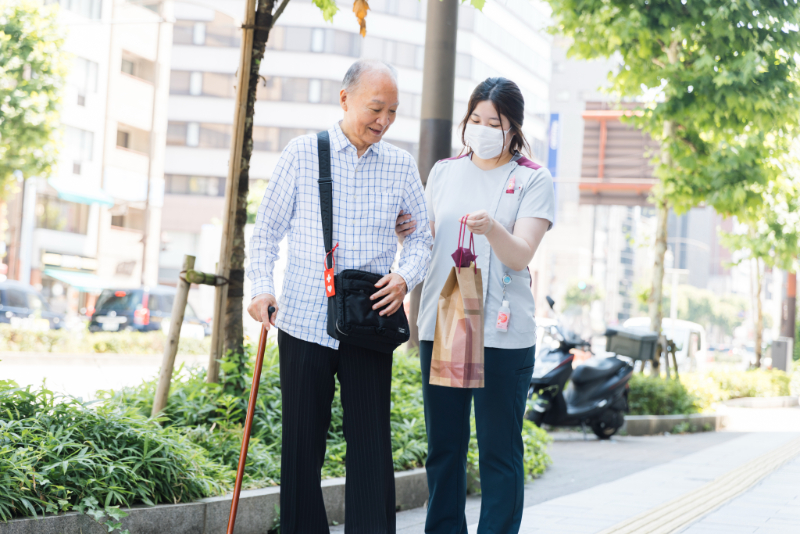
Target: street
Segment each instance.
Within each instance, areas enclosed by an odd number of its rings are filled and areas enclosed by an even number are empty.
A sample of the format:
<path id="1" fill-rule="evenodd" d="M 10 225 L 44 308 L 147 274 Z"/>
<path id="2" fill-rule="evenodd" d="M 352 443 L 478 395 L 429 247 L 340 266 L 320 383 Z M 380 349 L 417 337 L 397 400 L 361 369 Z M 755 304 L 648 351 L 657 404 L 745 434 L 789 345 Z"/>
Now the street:
<path id="1" fill-rule="evenodd" d="M 642 437 L 618 436 L 604 443 L 591 436 L 585 441 L 581 433 L 555 433 L 551 453 L 553 464 L 542 477 L 526 486 L 521 534 L 563 534 L 684 532 L 694 534 L 717 533 L 791 534 L 800 529 L 800 408 L 774 409 L 741 409 L 729 409 L 730 425 L 724 432 Z M 709 503 L 691 494 L 701 488 L 708 489 L 707 495 L 725 495 L 731 473 L 748 476 L 751 483 L 723 502 Z M 397 532 L 404 534 L 424 534 L 425 508 L 398 513 Z M 480 496 L 471 496 L 467 502 L 467 520 L 470 534 L 476 534 L 480 509 Z M 783 452 L 783 460 L 774 471 L 768 472 L 764 460 Z M 344 533 L 343 524 L 330 529 L 332 533 Z M 692 497 L 688 503 L 679 501 L 688 494 Z M 696 516 L 689 515 L 690 505 L 694 505 Z M 644 520 L 631 524 L 641 513 Z"/>

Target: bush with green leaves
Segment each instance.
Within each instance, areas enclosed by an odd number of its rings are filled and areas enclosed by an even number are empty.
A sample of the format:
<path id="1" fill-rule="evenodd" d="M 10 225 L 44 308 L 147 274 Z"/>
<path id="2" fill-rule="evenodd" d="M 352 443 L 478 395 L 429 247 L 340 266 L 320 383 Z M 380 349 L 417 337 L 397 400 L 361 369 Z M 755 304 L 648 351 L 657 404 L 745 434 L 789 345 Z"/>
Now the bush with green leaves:
<path id="1" fill-rule="evenodd" d="M 791 394 L 790 382 L 791 378 L 785 372 L 778 370 L 754 369 L 745 371 L 723 370 L 714 370 L 707 373 L 682 375 L 681 380 L 692 394 L 699 398 L 701 408 L 708 408 L 712 404 L 722 402 L 731 399 L 746 397 L 766 397 L 787 396 Z"/>
<path id="2" fill-rule="evenodd" d="M 669 380 L 637 374 L 633 375 L 630 384 L 629 401 L 632 415 L 672 415 L 714 411 L 715 405 L 730 399 L 745 397 L 764 397 L 787 396 L 792 394 L 790 384 L 792 378 L 781 370 L 754 369 L 746 371 L 714 370 L 704 373 L 685 373 L 680 375 L 680 380 Z"/>
<path id="3" fill-rule="evenodd" d="M 107 514 L 113 519 L 120 517 L 119 506 L 184 502 L 222 493 L 232 486 L 234 471 L 210 459 L 207 453 L 175 428 L 162 428 L 157 421 L 143 416 L 134 409 L 117 403 L 89 405 L 68 397 L 60 397 L 43 388 L 35 390 L 28 386 L 23 388 L 10 381 L 0 381 L 0 489 L 0 521 L 15 517 L 76 510 L 87 512 L 97 518 Z"/>
<path id="4" fill-rule="evenodd" d="M 50 330 L 38 331 L 22 330 L 6 324 L 0 324 L 0 351 L 13 352 L 81 353 L 159 354 L 163 354 L 167 338 L 161 331 L 147 332 L 105 332 L 91 333 L 87 331 Z M 210 350 L 210 336 L 201 340 L 185 337 L 180 339 L 179 354 L 207 354 Z"/>
<path id="5" fill-rule="evenodd" d="M 630 380 L 629 403 L 631 415 L 675 415 L 696 413 L 698 409 L 695 403 L 697 398 L 690 394 L 681 382 L 677 380 L 666 379 L 638 374 L 634 374 Z"/>
<path id="6" fill-rule="evenodd" d="M 222 361 L 220 384 L 205 383 L 206 373 L 202 368 L 176 370 L 168 402 L 164 412 L 165 424 L 175 427 L 195 443 L 207 450 L 211 458 L 232 468 L 237 466 L 241 435 L 252 378 L 253 356 L 230 355 Z M 422 466 L 427 455 L 427 444 L 421 386 L 422 378 L 418 357 L 414 354 L 395 353 L 394 357 L 391 402 L 392 451 L 395 470 L 400 471 Z M 245 487 L 261 487 L 280 483 L 281 410 L 280 383 L 277 346 L 269 344 L 266 349 L 246 470 Z M 328 434 L 326 455 L 322 474 L 324 478 L 345 476 L 346 444 L 343 431 L 343 414 L 338 385 L 331 410 L 331 423 Z M 550 460 L 546 452 L 549 435 L 532 425 L 526 425 L 523 436 L 526 446 L 526 471 L 529 476 L 537 476 L 543 472 Z M 101 398 L 133 407 L 144 415 L 151 413 L 156 381 L 149 381 L 136 387 L 101 394 Z M 477 466 L 477 445 L 473 439 L 471 453 Z M 252 354 L 252 347 L 247 346 L 247 354 Z"/>

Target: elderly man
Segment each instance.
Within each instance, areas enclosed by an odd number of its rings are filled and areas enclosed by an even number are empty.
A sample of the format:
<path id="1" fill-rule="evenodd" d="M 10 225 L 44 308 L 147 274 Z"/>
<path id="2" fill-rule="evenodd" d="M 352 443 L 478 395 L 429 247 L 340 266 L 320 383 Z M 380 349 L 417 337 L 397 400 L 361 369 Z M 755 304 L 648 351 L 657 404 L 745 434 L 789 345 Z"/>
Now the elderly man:
<path id="1" fill-rule="evenodd" d="M 339 378 L 344 416 L 344 429 L 347 442 L 346 533 L 395 533 L 395 498 L 390 426 L 391 355 L 340 342 L 328 336 L 326 329 L 327 299 L 323 283 L 324 251 L 318 184 L 319 172 L 316 135 L 306 135 L 292 140 L 281 155 L 258 212 L 254 230 L 248 274 L 253 288 L 248 312 L 257 321 L 277 327 L 282 396 L 281 529 L 284 534 L 312 534 L 329 532 L 320 484 L 334 389 L 334 374 Z M 382 275 L 374 295 L 374 309 L 381 309 L 381 314 L 393 314 L 399 309 L 406 294 L 426 276 L 432 242 L 423 190 L 416 165 L 410 154 L 381 140 L 397 116 L 398 90 L 394 69 L 383 62 L 357 61 L 347 72 L 339 95 L 344 118 L 329 130 L 332 174 L 333 185 L 333 237 L 336 271 L 359 269 Z M 389 272 L 397 251 L 395 224 L 400 210 L 418 222 L 417 230 L 406 238 L 395 272 Z M 289 253 L 280 304 L 276 300 L 272 274 L 282 238 L 288 234 Z M 269 316 L 269 305 L 280 311 Z"/>

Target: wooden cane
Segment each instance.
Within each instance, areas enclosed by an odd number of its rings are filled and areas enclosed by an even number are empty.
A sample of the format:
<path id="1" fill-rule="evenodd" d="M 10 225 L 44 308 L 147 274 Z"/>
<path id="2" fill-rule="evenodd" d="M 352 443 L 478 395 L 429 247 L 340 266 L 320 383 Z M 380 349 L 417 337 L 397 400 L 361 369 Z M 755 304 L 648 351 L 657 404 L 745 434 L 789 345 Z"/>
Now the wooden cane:
<path id="1" fill-rule="evenodd" d="M 227 534 L 233 534 L 246 461 L 254 415 L 257 396 L 264 356 L 267 337 L 267 331 L 262 323 L 256 362 L 253 375 L 253 381 L 249 399 L 243 437 L 242 442 L 236 480 L 232 500 L 227 530 Z M 268 319 L 275 312 L 275 308 L 271 306 L 268 309 Z"/>

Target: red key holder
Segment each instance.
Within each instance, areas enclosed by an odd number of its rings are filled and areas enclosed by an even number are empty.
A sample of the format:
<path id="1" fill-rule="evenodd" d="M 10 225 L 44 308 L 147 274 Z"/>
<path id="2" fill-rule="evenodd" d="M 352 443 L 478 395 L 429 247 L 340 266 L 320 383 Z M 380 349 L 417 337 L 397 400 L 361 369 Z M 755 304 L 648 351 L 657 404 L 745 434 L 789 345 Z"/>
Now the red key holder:
<path id="1" fill-rule="evenodd" d="M 326 253 L 325 258 L 323 263 L 324 269 L 323 281 L 325 286 L 326 296 L 331 297 L 335 296 L 334 272 L 335 268 L 335 257 L 334 253 L 339 244 L 337 243 L 330 252 Z M 328 255 L 330 255 L 332 260 L 332 264 L 330 268 L 327 267 L 328 261 Z"/>

